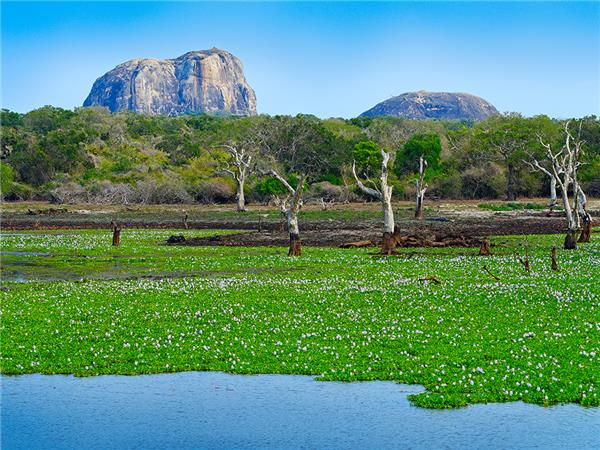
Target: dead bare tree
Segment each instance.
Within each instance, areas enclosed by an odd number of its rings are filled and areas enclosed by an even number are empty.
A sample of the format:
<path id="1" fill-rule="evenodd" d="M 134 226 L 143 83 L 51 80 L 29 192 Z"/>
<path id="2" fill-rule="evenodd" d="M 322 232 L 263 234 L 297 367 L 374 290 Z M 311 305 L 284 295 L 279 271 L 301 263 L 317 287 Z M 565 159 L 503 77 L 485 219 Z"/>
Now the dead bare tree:
<path id="1" fill-rule="evenodd" d="M 545 150 L 545 152 L 551 169 L 546 169 L 541 163 L 534 159 L 530 164 L 534 169 L 546 173 L 550 172 L 553 178 L 560 189 L 562 202 L 567 222 L 567 230 L 564 243 L 564 249 L 575 249 L 577 241 L 576 234 L 581 228 L 581 221 L 582 217 L 591 224 L 591 217 L 585 209 L 585 196 L 577 178 L 577 170 L 581 163 L 579 158 L 583 155 L 582 147 L 584 142 L 580 139 L 573 136 L 569 128 L 570 122 L 568 121 L 564 125 L 565 143 L 560 150 L 553 150 L 552 145 L 544 142 L 540 136 L 539 140 Z M 570 189 L 574 193 L 572 203 L 569 196 Z"/>
<path id="2" fill-rule="evenodd" d="M 419 159 L 419 173 L 418 177 L 416 181 L 416 200 L 415 215 L 415 219 L 422 220 L 423 218 L 423 204 L 425 195 L 428 185 L 424 181 L 425 168 L 427 167 L 427 163 L 422 154 Z"/>
<path id="3" fill-rule="evenodd" d="M 373 197 L 381 201 L 383 214 L 383 238 L 381 248 L 381 254 L 391 254 L 395 246 L 394 237 L 395 225 L 392 204 L 392 191 L 393 187 L 388 184 L 388 167 L 391 157 L 390 153 L 381 148 L 380 150 L 382 158 L 381 167 L 381 172 L 379 178 L 379 186 L 371 180 L 367 181 L 375 187 L 372 188 L 367 186 L 361 181 L 356 172 L 356 165 L 354 161 L 352 168 L 352 172 L 358 186 L 364 193 Z"/>
<path id="4" fill-rule="evenodd" d="M 290 239 L 288 256 L 301 256 L 301 244 L 299 232 L 298 213 L 303 205 L 302 196 L 305 176 L 301 174 L 298 178 L 298 184 L 294 189 L 287 180 L 279 175 L 275 170 L 271 170 L 270 174 L 282 183 L 290 194 L 282 200 L 277 197 L 275 199 L 277 206 L 279 206 L 282 213 L 286 217 L 288 231 Z"/>
<path id="5" fill-rule="evenodd" d="M 253 172 L 252 159 L 252 154 L 246 149 L 245 145 L 223 144 L 216 147 L 224 148 L 230 155 L 232 159 L 231 164 L 226 161 L 224 168 L 220 169 L 220 171 L 228 174 L 236 181 L 236 196 L 237 212 L 246 212 L 244 188 L 247 177 Z"/>
<path id="6" fill-rule="evenodd" d="M 558 204 L 557 197 L 557 192 L 556 188 L 557 186 L 557 182 L 555 177 L 552 171 L 552 169 L 548 169 L 542 165 L 536 160 L 532 161 L 523 161 L 528 165 L 535 171 L 539 171 L 545 174 L 549 177 L 550 183 L 549 188 L 550 192 L 550 196 L 548 206 L 551 213 Z"/>
<path id="7" fill-rule="evenodd" d="M 306 183 L 310 178 L 318 175 L 328 163 L 328 160 L 334 156 L 337 149 L 330 145 L 325 131 L 321 123 L 315 117 L 299 115 L 295 117 L 279 116 L 272 118 L 261 118 L 257 121 L 254 133 L 261 149 L 261 156 L 259 164 L 259 172 L 273 177 L 279 181 L 287 191 L 287 197 L 275 199 L 287 223 L 290 240 L 288 256 L 301 256 L 301 246 L 298 216 L 303 204 L 302 198 Z M 293 182 L 284 177 L 284 172 L 295 178 Z"/>
<path id="8" fill-rule="evenodd" d="M 369 186 L 362 182 L 357 175 L 355 164 L 353 162 L 352 172 L 358 186 L 364 193 L 381 201 L 383 213 L 383 236 L 380 253 L 390 255 L 397 245 L 397 239 L 393 212 L 392 205 L 392 187 L 388 182 L 389 171 L 395 150 L 401 147 L 412 135 L 425 129 L 423 123 L 416 121 L 399 120 L 387 118 L 375 118 L 366 131 L 369 139 L 378 144 L 381 156 L 381 168 L 378 184 L 367 178 L 366 182 Z"/>

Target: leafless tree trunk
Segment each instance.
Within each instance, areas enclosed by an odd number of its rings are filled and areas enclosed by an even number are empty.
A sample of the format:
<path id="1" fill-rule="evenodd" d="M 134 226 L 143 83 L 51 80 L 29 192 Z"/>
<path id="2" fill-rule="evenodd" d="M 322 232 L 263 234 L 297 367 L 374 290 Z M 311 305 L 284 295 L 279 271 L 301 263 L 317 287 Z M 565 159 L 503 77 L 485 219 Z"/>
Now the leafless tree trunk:
<path id="1" fill-rule="evenodd" d="M 244 147 L 238 147 L 234 145 L 226 144 L 218 146 L 224 148 L 229 152 L 233 159 L 233 168 L 227 163 L 227 167 L 220 170 L 226 173 L 233 177 L 236 182 L 236 203 L 238 212 L 242 212 L 246 211 L 244 190 L 245 182 L 248 176 L 252 171 L 252 155 L 247 153 Z"/>
<path id="2" fill-rule="evenodd" d="M 416 198 L 415 219 L 422 220 L 423 218 L 423 205 L 425 193 L 428 187 L 424 182 L 424 177 L 425 169 L 427 166 L 427 161 L 425 161 L 422 154 L 419 160 L 419 175 L 416 181 Z"/>
<path id="3" fill-rule="evenodd" d="M 592 218 L 586 207 L 587 199 L 583 191 L 579 185 L 578 188 L 578 202 L 579 214 L 582 218 L 583 223 L 581 233 L 578 242 L 582 243 L 586 243 L 590 242 L 591 238 L 592 230 Z"/>
<path id="4" fill-rule="evenodd" d="M 281 177 L 275 170 L 271 170 L 271 175 L 280 181 L 288 191 L 289 194 L 283 201 L 277 200 L 283 215 L 286 217 L 288 230 L 290 238 L 288 256 L 301 256 L 301 244 L 299 232 L 298 214 L 302 206 L 302 194 L 304 185 L 305 175 L 301 174 L 298 178 L 298 183 L 295 189 L 290 185 L 285 178 Z"/>
<path id="5" fill-rule="evenodd" d="M 381 254 L 391 254 L 395 247 L 394 232 L 395 229 L 394 216 L 392 205 L 392 191 L 393 187 L 388 185 L 388 166 L 391 154 L 381 149 L 382 161 L 379 188 L 373 182 L 374 188 L 368 187 L 361 181 L 356 173 L 355 163 L 353 163 L 352 172 L 359 188 L 365 193 L 380 200 L 382 205 L 383 217 L 383 237 L 381 249 Z"/>
<path id="6" fill-rule="evenodd" d="M 558 202 L 557 203 L 556 179 L 550 173 L 550 197 L 548 207 L 549 205 L 550 211 L 551 213 L 556 206 L 557 206 Z"/>
<path id="7" fill-rule="evenodd" d="M 557 192 L 556 188 L 557 186 L 557 182 L 555 177 L 552 171 L 547 169 L 543 166 L 536 160 L 533 161 L 535 162 L 523 161 L 527 164 L 534 170 L 542 172 L 548 176 L 550 180 L 550 186 L 549 184 L 550 192 L 550 197 L 548 205 L 550 209 L 550 213 L 556 207 L 558 203 L 557 198 Z"/>
<path id="8" fill-rule="evenodd" d="M 547 156 L 551 166 L 550 170 L 546 169 L 535 159 L 530 165 L 535 169 L 551 175 L 560 190 L 562 203 L 564 208 L 567 222 L 567 230 L 564 242 L 564 249 L 575 249 L 577 244 L 576 232 L 581 228 L 581 217 L 585 219 L 588 215 L 583 206 L 582 210 L 581 202 L 585 203 L 585 196 L 582 191 L 577 179 L 577 169 L 580 164 L 579 160 L 582 150 L 583 141 L 574 138 L 569 129 L 569 122 L 565 123 L 565 144 L 560 151 L 554 151 L 550 144 L 545 144 L 540 137 L 540 141 L 546 151 Z M 574 193 L 572 205 L 569 196 L 569 190 L 571 186 Z"/>

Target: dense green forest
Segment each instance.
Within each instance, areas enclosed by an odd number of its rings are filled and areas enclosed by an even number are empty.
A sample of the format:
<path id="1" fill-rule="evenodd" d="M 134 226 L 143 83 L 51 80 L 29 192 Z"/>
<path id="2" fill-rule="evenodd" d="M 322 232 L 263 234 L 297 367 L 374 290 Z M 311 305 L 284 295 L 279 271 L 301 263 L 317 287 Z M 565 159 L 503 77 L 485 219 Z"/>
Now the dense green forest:
<path id="1" fill-rule="evenodd" d="M 284 172 L 292 185 L 299 169 L 308 174 L 306 185 L 307 197 L 322 198 L 326 201 L 366 200 L 354 184 L 351 169 L 354 160 L 364 177 L 368 179 L 370 168 L 377 167 L 380 147 L 394 153 L 393 171 L 389 176 L 397 199 L 413 198 L 418 160 L 422 154 L 427 161 L 428 198 L 472 199 L 547 196 L 549 181 L 543 173 L 533 172 L 526 162 L 534 158 L 545 159 L 541 140 L 558 148 L 564 144 L 564 121 L 542 116 L 526 118 L 516 114 L 504 114 L 476 123 L 452 121 L 415 121 L 393 118 L 320 119 L 310 115 L 286 116 L 223 117 L 196 115 L 174 117 L 150 116 L 127 112 L 111 113 L 102 108 L 78 108 L 73 111 L 47 106 L 23 114 L 1 110 L 1 189 L 4 200 L 40 199 L 61 202 L 127 203 L 217 203 L 235 201 L 236 183 L 225 170 L 234 162 L 223 144 L 231 144 L 252 154 L 252 171 L 245 186 L 246 199 L 251 202 L 266 202 L 272 195 L 285 192 L 282 183 L 266 173 L 270 167 Z M 600 196 L 600 120 L 594 115 L 570 122 L 571 129 L 585 142 L 583 163 L 578 173 L 585 191 L 592 196 Z"/>

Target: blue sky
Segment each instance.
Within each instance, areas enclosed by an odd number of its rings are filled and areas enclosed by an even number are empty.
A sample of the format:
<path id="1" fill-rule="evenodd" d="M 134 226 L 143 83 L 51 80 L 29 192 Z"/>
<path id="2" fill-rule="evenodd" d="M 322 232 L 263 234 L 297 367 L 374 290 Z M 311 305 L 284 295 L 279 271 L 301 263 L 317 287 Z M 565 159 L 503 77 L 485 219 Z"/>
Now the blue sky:
<path id="1" fill-rule="evenodd" d="M 259 113 L 278 114 L 311 113 L 321 117 L 353 117 L 395 94 L 421 89 L 433 91 L 469 92 L 489 100 L 501 111 L 517 111 L 527 115 L 543 113 L 558 118 L 600 113 L 600 2 L 575 3 L 485 3 L 481 2 L 309 3 L 215 3 L 107 2 L 103 3 L 1 2 L 2 106 L 22 113 L 46 104 L 70 108 L 81 105 L 96 78 L 125 60 L 140 57 L 173 58 L 191 50 L 219 47 L 232 52 L 244 62 L 247 80 L 257 93 Z"/>

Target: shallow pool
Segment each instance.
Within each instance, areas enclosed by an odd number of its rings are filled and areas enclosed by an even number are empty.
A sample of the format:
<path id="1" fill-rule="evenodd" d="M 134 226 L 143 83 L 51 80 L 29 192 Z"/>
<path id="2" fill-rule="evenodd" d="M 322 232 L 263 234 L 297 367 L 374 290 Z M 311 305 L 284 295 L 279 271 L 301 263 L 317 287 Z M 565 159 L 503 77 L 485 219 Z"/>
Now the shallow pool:
<path id="1" fill-rule="evenodd" d="M 136 376 L 104 376 L 84 378 L 35 375 L 0 377 L 2 388 L 2 449 L 32 448 L 165 449 L 209 448 L 230 449 L 464 449 L 600 449 L 600 408 L 584 408 L 577 405 L 564 405 L 547 408 L 520 403 L 477 405 L 455 410 L 428 410 L 411 406 L 406 395 L 422 390 L 417 386 L 398 385 L 392 382 L 371 382 L 357 383 L 319 382 L 304 376 L 272 375 L 245 376 L 211 372 L 182 373 Z"/>

